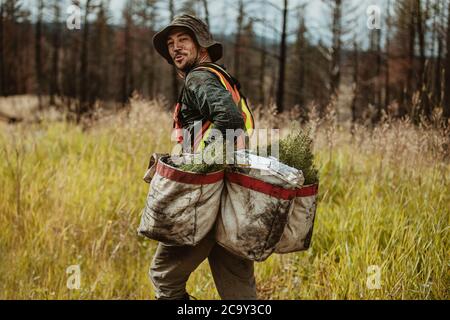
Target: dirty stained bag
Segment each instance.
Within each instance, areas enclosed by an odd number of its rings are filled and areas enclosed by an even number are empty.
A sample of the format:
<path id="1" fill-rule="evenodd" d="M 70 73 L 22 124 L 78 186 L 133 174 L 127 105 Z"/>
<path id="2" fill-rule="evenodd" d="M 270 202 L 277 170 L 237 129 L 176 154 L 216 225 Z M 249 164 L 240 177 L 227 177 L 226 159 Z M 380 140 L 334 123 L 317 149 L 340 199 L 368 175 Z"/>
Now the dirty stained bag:
<path id="1" fill-rule="evenodd" d="M 150 163 L 154 168 L 149 168 L 144 178 L 147 182 L 151 181 L 150 188 L 142 215 L 138 233 L 147 237 L 167 244 L 183 246 L 194 246 L 205 237 L 208 232 L 212 229 L 220 208 L 220 199 L 223 187 L 224 172 L 220 171 L 204 174 L 184 172 L 168 164 L 170 156 L 162 156 L 155 162 L 156 154 Z"/>
<path id="2" fill-rule="evenodd" d="M 318 184 L 315 184 L 301 187 L 297 189 L 296 196 L 294 200 L 294 203 L 288 216 L 288 220 L 282 236 L 274 251 L 281 254 L 307 250 L 310 246 L 315 218 L 318 192 Z"/>
<path id="3" fill-rule="evenodd" d="M 295 187 L 288 186 L 285 181 L 275 176 L 265 173 L 261 170 L 253 169 L 245 173 L 238 170 L 229 171 L 225 172 L 225 187 L 222 194 L 221 203 L 221 211 L 216 222 L 216 241 L 223 247 L 237 255 L 253 261 L 264 261 L 272 254 L 284 231 L 296 192 Z"/>

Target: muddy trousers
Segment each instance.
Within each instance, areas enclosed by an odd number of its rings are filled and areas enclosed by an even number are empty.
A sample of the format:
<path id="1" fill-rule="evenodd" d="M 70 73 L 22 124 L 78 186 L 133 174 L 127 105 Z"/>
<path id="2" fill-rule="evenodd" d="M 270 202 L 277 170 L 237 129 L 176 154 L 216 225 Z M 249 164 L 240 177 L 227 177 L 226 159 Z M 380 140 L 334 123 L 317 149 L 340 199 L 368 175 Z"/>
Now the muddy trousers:
<path id="1" fill-rule="evenodd" d="M 160 242 L 157 249 L 150 268 L 150 277 L 155 290 L 156 299 L 186 299 L 188 296 L 186 290 L 186 283 L 191 273 L 207 258 L 209 263 L 215 284 L 218 292 L 221 298 L 226 300 L 239 299 L 256 299 L 256 288 L 254 274 L 254 262 L 243 259 L 227 251 L 215 242 L 215 240 L 209 235 L 194 247 L 186 246 L 170 246 Z"/>

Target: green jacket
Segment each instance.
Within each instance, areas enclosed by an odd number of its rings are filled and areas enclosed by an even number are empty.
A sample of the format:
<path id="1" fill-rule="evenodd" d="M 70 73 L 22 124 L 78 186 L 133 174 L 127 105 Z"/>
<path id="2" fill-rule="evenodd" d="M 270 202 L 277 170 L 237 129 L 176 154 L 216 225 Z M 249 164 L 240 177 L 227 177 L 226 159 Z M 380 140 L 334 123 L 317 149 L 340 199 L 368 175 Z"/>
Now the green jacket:
<path id="1" fill-rule="evenodd" d="M 244 119 L 233 100 L 231 93 L 224 88 L 217 76 L 210 72 L 202 69 L 194 70 L 189 72 L 185 79 L 185 83 L 181 95 L 181 99 L 180 120 L 183 128 L 187 129 L 193 142 L 194 136 L 194 122 L 199 121 L 204 122 L 208 120 L 214 124 L 214 128 L 221 131 L 225 138 L 226 129 L 245 129 Z"/>

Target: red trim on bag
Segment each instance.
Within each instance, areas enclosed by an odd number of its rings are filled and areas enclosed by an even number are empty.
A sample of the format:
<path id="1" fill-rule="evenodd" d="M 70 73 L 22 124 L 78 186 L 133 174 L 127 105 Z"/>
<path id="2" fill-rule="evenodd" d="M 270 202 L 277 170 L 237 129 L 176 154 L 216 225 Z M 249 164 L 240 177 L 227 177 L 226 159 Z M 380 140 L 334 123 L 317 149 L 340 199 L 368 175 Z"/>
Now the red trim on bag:
<path id="1" fill-rule="evenodd" d="M 297 189 L 286 189 L 281 187 L 275 186 L 271 184 L 249 176 L 238 173 L 232 172 L 227 172 L 226 177 L 229 182 L 237 184 L 241 186 L 255 191 L 260 192 L 273 197 L 285 200 L 291 200 L 296 197 Z"/>
<path id="2" fill-rule="evenodd" d="M 176 169 L 160 161 L 159 161 L 156 168 L 156 172 L 161 176 L 170 180 L 182 183 L 199 185 L 202 184 L 212 184 L 218 182 L 224 178 L 224 172 L 222 171 L 209 174 L 204 174 L 185 172 Z"/>
<path id="3" fill-rule="evenodd" d="M 305 186 L 304 187 L 297 189 L 296 196 L 297 197 L 307 197 L 317 195 L 318 191 L 318 184 L 313 185 Z"/>

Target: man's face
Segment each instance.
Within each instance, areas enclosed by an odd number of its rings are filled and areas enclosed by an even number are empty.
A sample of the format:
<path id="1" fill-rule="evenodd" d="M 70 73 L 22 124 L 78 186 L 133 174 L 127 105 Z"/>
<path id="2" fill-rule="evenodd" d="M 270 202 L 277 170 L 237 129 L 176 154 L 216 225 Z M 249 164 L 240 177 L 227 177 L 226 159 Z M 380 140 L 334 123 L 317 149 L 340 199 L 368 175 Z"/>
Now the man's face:
<path id="1" fill-rule="evenodd" d="M 181 28 L 176 28 L 168 35 L 167 41 L 168 51 L 177 69 L 183 71 L 191 67 L 195 63 L 197 56 L 198 48 L 194 40 L 185 29 Z"/>

